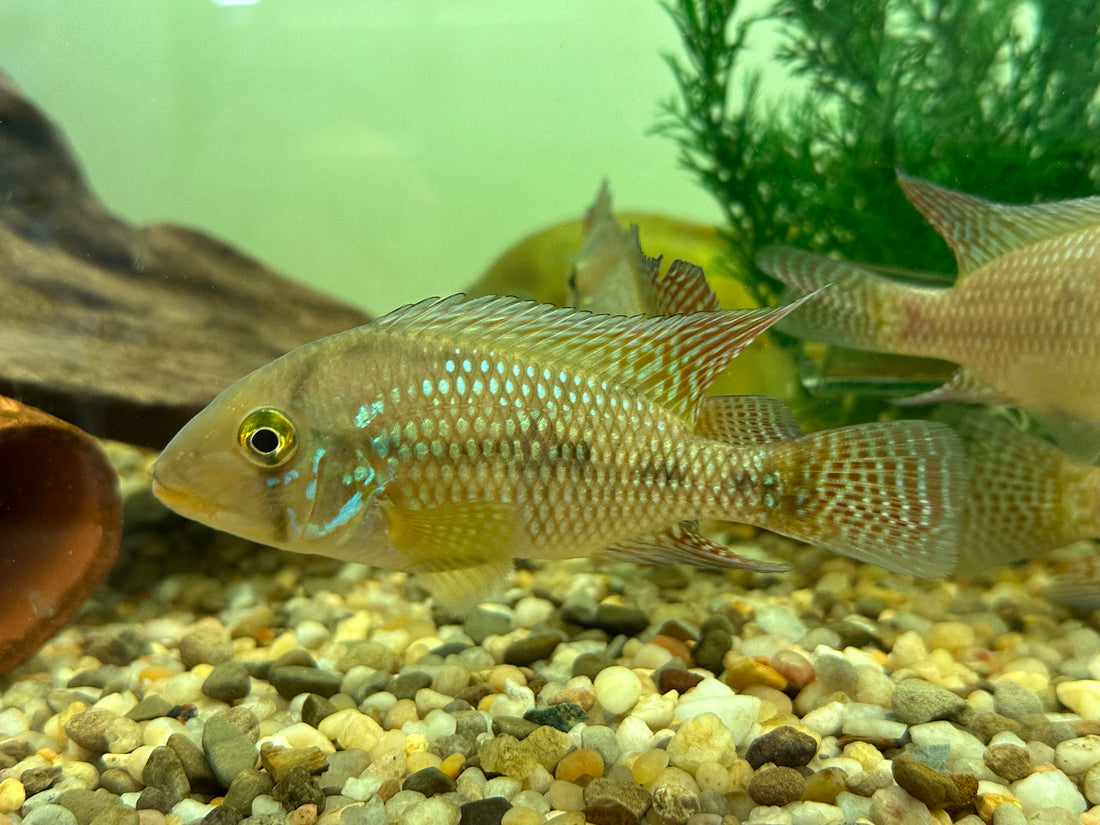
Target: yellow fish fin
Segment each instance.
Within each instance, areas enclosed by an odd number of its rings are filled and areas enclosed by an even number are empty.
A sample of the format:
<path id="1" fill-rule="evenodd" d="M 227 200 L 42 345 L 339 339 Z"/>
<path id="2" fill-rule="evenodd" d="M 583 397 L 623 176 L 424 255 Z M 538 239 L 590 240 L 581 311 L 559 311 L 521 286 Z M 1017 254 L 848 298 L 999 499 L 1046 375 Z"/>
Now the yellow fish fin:
<path id="1" fill-rule="evenodd" d="M 696 424 L 696 434 L 738 446 L 747 446 L 774 441 L 781 441 L 802 436 L 802 431 L 789 408 L 781 402 L 771 397 L 760 395 L 730 395 L 704 397 Z"/>
<path id="2" fill-rule="evenodd" d="M 1083 230 L 1100 224 L 1100 196 L 1033 205 L 1007 205 L 948 189 L 929 181 L 898 174 L 899 184 L 910 201 L 944 238 L 955 254 L 961 278 L 997 257 L 1049 238 Z"/>
<path id="3" fill-rule="evenodd" d="M 507 504 L 488 502 L 456 502 L 423 509 L 408 509 L 392 503 L 385 505 L 389 539 L 408 559 L 410 568 L 447 609 L 461 614 L 505 585 L 517 545 L 519 532 L 514 508 Z"/>
<path id="4" fill-rule="evenodd" d="M 536 358 L 545 365 L 564 365 L 574 372 L 587 372 L 610 383 L 633 389 L 692 422 L 702 395 L 735 356 L 758 335 L 816 293 L 812 293 L 782 307 L 700 313 L 652 318 L 599 315 L 501 296 L 490 296 L 466 301 L 463 295 L 429 299 L 396 310 L 374 321 L 376 327 L 415 332 L 419 340 L 427 342 L 434 337 L 450 346 L 470 348 L 471 358 L 503 353 Z"/>
<path id="5" fill-rule="evenodd" d="M 619 542 L 603 550 L 602 554 L 610 558 L 650 564 L 687 564 L 699 567 L 718 569 L 743 569 L 758 572 L 784 572 L 790 569 L 788 565 L 741 556 L 728 547 L 715 543 L 699 533 L 696 522 L 681 522 L 661 532 Z"/>
<path id="6" fill-rule="evenodd" d="M 952 376 L 950 380 L 937 388 L 917 395 L 896 400 L 895 403 L 902 406 L 911 406 L 951 402 L 996 405 L 1009 405 L 1013 403 L 1009 397 L 975 373 L 962 366 Z"/>

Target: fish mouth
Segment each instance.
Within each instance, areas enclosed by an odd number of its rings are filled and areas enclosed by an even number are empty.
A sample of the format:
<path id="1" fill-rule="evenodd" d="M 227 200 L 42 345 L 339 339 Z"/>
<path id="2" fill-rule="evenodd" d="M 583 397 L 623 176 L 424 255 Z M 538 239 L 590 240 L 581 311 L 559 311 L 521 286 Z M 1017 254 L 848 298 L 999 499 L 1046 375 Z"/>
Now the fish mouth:
<path id="1" fill-rule="evenodd" d="M 168 508 L 176 512 L 198 520 L 204 517 L 213 517 L 219 509 L 207 500 L 193 494 L 176 489 L 172 489 L 164 486 L 154 479 L 152 483 L 152 491 L 155 497 Z"/>

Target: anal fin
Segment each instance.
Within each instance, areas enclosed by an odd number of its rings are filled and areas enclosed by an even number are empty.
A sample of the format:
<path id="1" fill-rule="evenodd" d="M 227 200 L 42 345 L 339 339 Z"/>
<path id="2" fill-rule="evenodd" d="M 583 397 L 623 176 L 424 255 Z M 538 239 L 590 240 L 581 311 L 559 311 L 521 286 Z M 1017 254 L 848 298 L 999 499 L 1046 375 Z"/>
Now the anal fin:
<path id="1" fill-rule="evenodd" d="M 743 569 L 758 572 L 784 572 L 790 569 L 788 565 L 740 556 L 727 547 L 714 542 L 699 533 L 696 522 L 681 522 L 662 531 L 616 543 L 601 552 L 606 556 L 612 558 L 650 564 L 687 564 L 699 567 L 715 569 Z"/>
<path id="2" fill-rule="evenodd" d="M 732 396 L 708 396 L 703 399 L 695 427 L 697 434 L 737 446 L 748 446 L 763 443 L 797 438 L 803 434 L 790 409 L 780 401 L 764 395 L 736 395 Z"/>

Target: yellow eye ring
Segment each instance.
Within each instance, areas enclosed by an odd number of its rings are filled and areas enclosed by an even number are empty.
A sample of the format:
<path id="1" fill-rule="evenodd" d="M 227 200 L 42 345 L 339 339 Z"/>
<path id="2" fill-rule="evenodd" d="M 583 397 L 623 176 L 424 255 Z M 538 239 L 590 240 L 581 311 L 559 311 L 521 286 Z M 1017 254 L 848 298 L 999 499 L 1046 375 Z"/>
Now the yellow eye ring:
<path id="1" fill-rule="evenodd" d="M 251 462 L 261 467 L 270 468 L 282 465 L 292 457 L 296 448 L 296 433 L 294 423 L 279 409 L 265 407 L 256 409 L 247 414 L 240 424 L 238 431 L 238 444 L 245 457 Z"/>

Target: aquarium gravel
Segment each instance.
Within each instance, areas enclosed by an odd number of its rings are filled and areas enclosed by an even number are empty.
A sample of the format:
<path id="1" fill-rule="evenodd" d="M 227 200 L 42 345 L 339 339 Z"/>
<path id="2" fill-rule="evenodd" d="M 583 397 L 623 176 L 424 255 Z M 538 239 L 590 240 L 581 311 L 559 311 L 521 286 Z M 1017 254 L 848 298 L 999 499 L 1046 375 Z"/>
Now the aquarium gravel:
<path id="1" fill-rule="evenodd" d="M 166 516 L 133 473 L 127 483 L 129 531 L 113 578 L 62 632 L 4 681 L 0 710 L 0 822 L 31 825 L 174 825 L 178 823 L 484 825 L 686 825 L 890 823 L 1100 823 L 1100 638 L 1089 616 L 1052 604 L 1040 595 L 1050 570 L 1042 560 L 969 582 L 914 580 L 768 536 L 759 536 L 760 551 L 793 563 L 791 573 L 767 575 L 579 560 L 523 565 L 501 597 L 457 618 L 434 612 L 424 588 L 405 574 L 269 550 Z"/>

